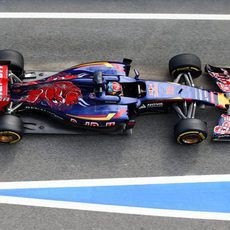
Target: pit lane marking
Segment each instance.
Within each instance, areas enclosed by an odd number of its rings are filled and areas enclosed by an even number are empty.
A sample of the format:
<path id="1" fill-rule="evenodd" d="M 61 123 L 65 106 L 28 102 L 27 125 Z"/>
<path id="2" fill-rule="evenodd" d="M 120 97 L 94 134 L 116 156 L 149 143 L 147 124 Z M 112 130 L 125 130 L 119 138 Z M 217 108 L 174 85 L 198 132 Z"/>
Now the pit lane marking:
<path id="1" fill-rule="evenodd" d="M 230 21 L 230 14 L 193 14 L 161 13 L 78 13 L 56 12 L 0 12 L 0 18 L 3 19 L 128 19 L 133 20 L 131 19 L 146 20 L 203 20 L 224 21 Z"/>
<path id="2" fill-rule="evenodd" d="M 21 182 L 0 182 L 0 203 L 34 206 L 45 207 L 83 210 L 94 211 L 155 216 L 176 217 L 202 219 L 230 220 L 230 208 L 228 204 L 230 201 L 230 175 L 203 175 L 200 176 L 155 177 L 135 178 L 94 179 L 80 180 L 43 181 Z"/>

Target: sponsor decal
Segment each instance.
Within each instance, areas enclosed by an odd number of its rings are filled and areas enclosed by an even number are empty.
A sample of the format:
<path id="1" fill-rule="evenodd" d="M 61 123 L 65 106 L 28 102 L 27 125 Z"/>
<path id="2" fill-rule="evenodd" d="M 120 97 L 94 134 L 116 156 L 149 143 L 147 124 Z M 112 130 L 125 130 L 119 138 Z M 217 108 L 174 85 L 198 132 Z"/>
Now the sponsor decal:
<path id="1" fill-rule="evenodd" d="M 99 123 L 95 122 L 85 122 L 85 126 L 95 127 L 99 127 Z"/>
<path id="2" fill-rule="evenodd" d="M 178 68 L 175 70 L 179 71 L 188 70 L 191 68 L 189 67 L 183 67 L 182 68 Z"/>
<path id="3" fill-rule="evenodd" d="M 77 120 L 73 118 L 71 118 L 70 121 L 71 122 L 76 124 L 77 122 Z"/>
<path id="4" fill-rule="evenodd" d="M 143 104 L 138 108 L 141 109 L 146 109 L 146 105 L 144 104 Z"/>
<path id="5" fill-rule="evenodd" d="M 175 73 L 177 71 L 186 71 L 190 70 L 199 71 L 199 69 L 195 67 L 191 67 L 193 66 L 189 67 L 184 67 L 178 68 L 171 73 Z"/>
<path id="6" fill-rule="evenodd" d="M 106 127 L 111 127 L 115 126 L 115 122 L 106 122 Z"/>
<path id="7" fill-rule="evenodd" d="M 106 104 L 116 104 L 118 102 L 114 101 L 105 101 Z"/>
<path id="8" fill-rule="evenodd" d="M 97 122 L 92 122 L 89 121 L 85 122 L 84 126 L 85 124 L 85 126 L 96 127 L 100 127 L 101 125 Z M 115 122 L 106 122 L 105 125 L 107 127 L 111 127 L 115 126 Z"/>
<path id="9" fill-rule="evenodd" d="M 159 107 L 163 107 L 163 103 L 150 103 L 152 104 L 147 104 L 147 108 L 154 108 Z"/>
<path id="10" fill-rule="evenodd" d="M 10 100 L 10 98 L 8 97 L 0 97 L 0 101 L 5 102 L 11 101 Z"/>
<path id="11" fill-rule="evenodd" d="M 148 91 L 150 96 L 153 96 L 153 92 L 154 92 L 153 88 L 153 84 L 151 82 L 149 85 Z"/>
<path id="12" fill-rule="evenodd" d="M 174 95 L 174 87 L 172 86 L 168 86 L 166 89 L 166 94 L 169 95 Z"/>
<path id="13" fill-rule="evenodd" d="M 160 102 L 158 103 L 153 103 L 143 104 L 138 108 L 141 109 L 147 109 L 156 108 L 160 108 L 164 106 L 164 104 Z"/>
<path id="14" fill-rule="evenodd" d="M 158 84 L 156 83 L 154 83 L 154 96 L 157 97 L 158 97 Z"/>

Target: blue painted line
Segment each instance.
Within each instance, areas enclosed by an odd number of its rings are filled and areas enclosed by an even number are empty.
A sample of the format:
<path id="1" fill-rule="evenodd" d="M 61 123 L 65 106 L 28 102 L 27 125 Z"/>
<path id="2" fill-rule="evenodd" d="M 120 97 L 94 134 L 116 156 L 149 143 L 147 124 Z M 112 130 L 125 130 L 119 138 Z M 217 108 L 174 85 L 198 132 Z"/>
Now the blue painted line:
<path id="1" fill-rule="evenodd" d="M 46 188 L 0 189 L 0 196 L 8 196 L 28 198 L 42 199 L 59 201 L 76 202 L 110 205 L 150 208 L 179 210 L 217 212 L 230 213 L 230 182 L 201 182 L 199 183 L 187 183 L 165 184 L 132 185 L 112 186 L 73 187 L 53 188 Z"/>

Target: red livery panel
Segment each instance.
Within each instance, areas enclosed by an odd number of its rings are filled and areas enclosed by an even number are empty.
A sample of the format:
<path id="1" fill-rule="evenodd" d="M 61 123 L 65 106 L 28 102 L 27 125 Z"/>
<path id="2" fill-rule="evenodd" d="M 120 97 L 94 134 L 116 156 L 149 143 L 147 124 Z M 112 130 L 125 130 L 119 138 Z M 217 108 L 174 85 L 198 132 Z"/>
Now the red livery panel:
<path id="1" fill-rule="evenodd" d="M 6 65 L 0 65 L 0 110 L 2 111 L 4 107 L 8 104 L 9 104 L 10 98 L 8 95 L 8 66 Z"/>

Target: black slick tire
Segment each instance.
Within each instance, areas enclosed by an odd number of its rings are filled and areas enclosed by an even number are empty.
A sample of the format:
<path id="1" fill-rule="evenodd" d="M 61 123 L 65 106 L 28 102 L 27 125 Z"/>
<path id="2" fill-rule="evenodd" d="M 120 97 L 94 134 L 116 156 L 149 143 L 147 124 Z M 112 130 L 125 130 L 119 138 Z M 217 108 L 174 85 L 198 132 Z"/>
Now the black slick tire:
<path id="1" fill-rule="evenodd" d="M 207 138 L 207 123 L 198 119 L 192 118 L 188 119 L 183 119 L 178 122 L 175 126 L 174 129 L 174 133 L 177 143 L 182 144 L 192 145 L 193 144 L 197 144 L 203 141 Z"/>
<path id="2" fill-rule="evenodd" d="M 192 78 L 196 78 L 200 76 L 202 72 L 201 67 L 201 62 L 200 58 L 193 54 L 180 54 L 171 58 L 169 62 L 169 70 L 170 74 L 174 79 L 180 74 L 189 72 L 191 74 Z"/>
<path id="3" fill-rule="evenodd" d="M 21 140 L 21 139 L 23 135 L 23 125 L 21 120 L 19 117 L 12 115 L 1 115 L 0 118 L 0 143 L 15 143 Z"/>
<path id="4" fill-rule="evenodd" d="M 6 50 L 0 50 L 0 61 L 8 61 L 10 62 L 9 66 L 9 70 L 11 70 L 16 76 L 20 78 L 24 71 L 24 59 L 22 54 L 17 51 L 8 49 Z"/>

